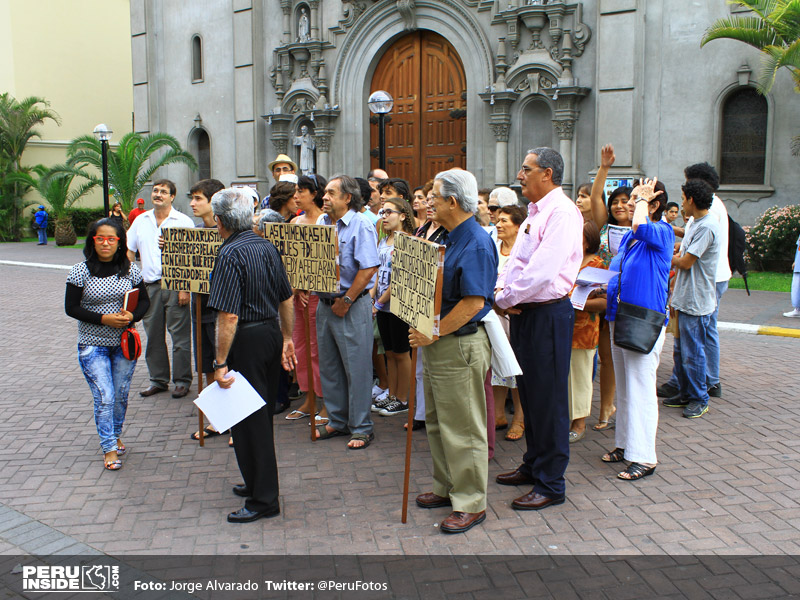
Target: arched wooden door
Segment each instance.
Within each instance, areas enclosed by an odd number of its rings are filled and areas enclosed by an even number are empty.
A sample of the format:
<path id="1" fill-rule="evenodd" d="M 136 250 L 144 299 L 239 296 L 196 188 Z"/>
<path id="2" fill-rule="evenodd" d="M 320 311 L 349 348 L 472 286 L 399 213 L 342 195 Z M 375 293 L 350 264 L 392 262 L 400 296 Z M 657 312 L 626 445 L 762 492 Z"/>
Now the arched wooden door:
<path id="1" fill-rule="evenodd" d="M 374 73 L 370 91 L 385 90 L 391 94 L 395 102 L 390 121 L 386 125 L 386 143 L 387 171 L 391 177 L 403 177 L 414 187 L 423 184 L 440 171 L 455 167 L 466 168 L 466 111 L 452 112 L 457 109 L 465 109 L 466 78 L 461 61 L 451 44 L 441 36 L 431 31 L 418 31 L 402 37 L 386 50 Z M 376 123 L 371 125 L 371 149 L 378 149 L 378 127 Z M 372 153 L 371 168 L 378 168 L 377 153 Z"/>

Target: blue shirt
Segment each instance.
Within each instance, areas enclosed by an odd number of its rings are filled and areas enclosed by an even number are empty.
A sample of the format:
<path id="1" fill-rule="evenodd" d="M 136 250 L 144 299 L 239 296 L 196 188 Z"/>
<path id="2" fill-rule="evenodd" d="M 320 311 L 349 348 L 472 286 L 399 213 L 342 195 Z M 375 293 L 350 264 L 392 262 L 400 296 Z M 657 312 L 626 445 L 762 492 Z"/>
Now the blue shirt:
<path id="1" fill-rule="evenodd" d="M 672 227 L 663 221 L 655 222 L 649 221 L 638 226 L 635 232 L 629 231 L 622 239 L 619 252 L 612 261 L 609 268 L 613 271 L 622 271 L 622 290 L 619 300 L 660 312 L 665 312 L 667 301 L 669 275 L 674 243 L 674 233 Z M 608 283 L 608 296 L 606 316 L 607 321 L 614 321 L 617 308 L 617 293 L 619 277 L 615 277 Z M 628 250 L 628 245 L 633 239 L 637 241 Z"/>
<path id="2" fill-rule="evenodd" d="M 794 266 L 793 273 L 800 273 L 800 237 L 798 237 L 796 250 L 794 262 Z M 724 252 L 724 249 L 721 251 Z"/>
<path id="3" fill-rule="evenodd" d="M 449 232 L 446 243 L 442 295 L 441 318 L 445 317 L 459 301 L 468 296 L 480 296 L 485 299 L 484 306 L 469 322 L 477 322 L 491 310 L 494 297 L 494 288 L 497 281 L 498 261 L 496 245 L 474 218 L 469 218 Z"/>
<path id="4" fill-rule="evenodd" d="M 320 297 L 329 298 L 344 295 L 352 285 L 358 271 L 379 266 L 380 262 L 377 249 L 377 233 L 375 227 L 366 216 L 353 210 L 350 210 L 336 222 L 339 248 L 339 254 L 340 294 L 318 293 Z M 328 225 L 332 224 L 330 217 L 326 213 L 323 217 L 323 224 Z M 364 289 L 371 289 L 375 282 L 374 274 Z"/>

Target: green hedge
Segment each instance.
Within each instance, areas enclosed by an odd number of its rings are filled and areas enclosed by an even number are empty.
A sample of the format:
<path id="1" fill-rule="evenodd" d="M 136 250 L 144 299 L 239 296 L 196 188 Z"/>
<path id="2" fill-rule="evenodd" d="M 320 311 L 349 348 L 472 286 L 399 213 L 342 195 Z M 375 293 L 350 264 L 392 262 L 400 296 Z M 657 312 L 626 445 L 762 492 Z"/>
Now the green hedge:
<path id="1" fill-rule="evenodd" d="M 104 213 L 104 209 L 100 207 L 98 208 L 74 208 L 70 210 L 72 217 L 74 229 L 78 237 L 82 237 L 86 235 L 89 225 L 93 222 L 103 217 Z M 51 215 L 48 221 L 48 236 L 53 238 L 55 229 L 55 220 Z M 31 229 L 36 236 L 35 219 L 32 215 L 31 220 Z"/>

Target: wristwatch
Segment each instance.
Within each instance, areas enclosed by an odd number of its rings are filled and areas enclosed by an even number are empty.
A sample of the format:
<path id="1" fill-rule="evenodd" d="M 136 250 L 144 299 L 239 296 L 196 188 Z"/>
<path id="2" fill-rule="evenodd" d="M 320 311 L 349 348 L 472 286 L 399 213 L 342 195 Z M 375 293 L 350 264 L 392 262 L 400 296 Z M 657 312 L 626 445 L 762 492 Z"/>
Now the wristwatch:
<path id="1" fill-rule="evenodd" d="M 353 304 L 353 300 L 348 296 L 346 294 L 343 298 L 343 302 L 348 306 Z"/>
<path id="2" fill-rule="evenodd" d="M 214 358 L 212 365 L 214 370 L 217 370 L 223 368 L 227 368 L 227 361 L 218 364 Z"/>

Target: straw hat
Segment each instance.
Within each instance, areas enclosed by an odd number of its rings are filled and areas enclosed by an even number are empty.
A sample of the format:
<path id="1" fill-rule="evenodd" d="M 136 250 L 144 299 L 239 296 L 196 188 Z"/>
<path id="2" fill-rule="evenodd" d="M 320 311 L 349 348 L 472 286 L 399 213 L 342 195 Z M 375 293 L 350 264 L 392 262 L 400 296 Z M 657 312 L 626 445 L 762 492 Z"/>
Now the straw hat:
<path id="1" fill-rule="evenodd" d="M 297 171 L 297 167 L 296 162 L 292 161 L 290 157 L 284 154 L 279 154 L 273 161 L 268 164 L 268 168 L 271 172 L 275 166 L 280 163 L 285 163 L 291 165 L 294 171 Z"/>

